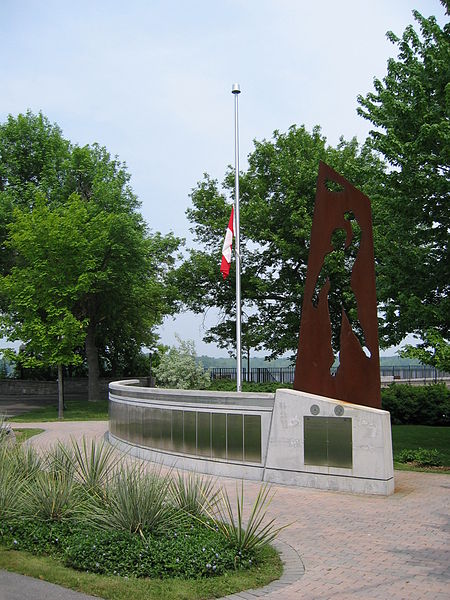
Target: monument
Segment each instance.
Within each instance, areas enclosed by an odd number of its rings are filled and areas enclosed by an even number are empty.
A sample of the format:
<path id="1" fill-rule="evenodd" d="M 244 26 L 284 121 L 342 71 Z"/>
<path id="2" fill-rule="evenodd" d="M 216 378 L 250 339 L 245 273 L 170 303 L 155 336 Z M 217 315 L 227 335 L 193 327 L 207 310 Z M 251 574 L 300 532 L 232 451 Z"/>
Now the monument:
<path id="1" fill-rule="evenodd" d="M 304 298 L 294 390 L 278 389 L 275 394 L 181 390 L 136 387 L 137 380 L 110 383 L 110 429 L 107 437 L 119 448 L 137 457 L 210 474 L 347 492 L 388 495 L 394 491 L 390 414 L 380 409 L 380 380 L 373 248 L 370 200 L 328 166 L 320 163 L 318 183 Z M 339 365 L 335 374 L 333 346 L 339 349 Z M 329 318 L 337 312 L 338 319 Z"/>
<path id="2" fill-rule="evenodd" d="M 265 474 L 267 480 L 318 488 L 388 495 L 394 492 L 393 466 L 390 415 L 381 409 L 379 353 L 371 209 L 369 199 L 329 166 L 320 162 L 315 206 L 301 320 L 294 386 L 294 391 L 278 390 L 275 399 Z M 333 346 L 338 349 L 339 363 L 335 371 Z"/>
<path id="3" fill-rule="evenodd" d="M 330 167 L 320 162 L 308 265 L 304 294 L 294 386 L 294 390 L 300 390 L 375 408 L 381 408 L 377 311 L 371 212 L 370 200 Z M 341 304 L 341 313 L 334 322 L 330 319 L 329 300 L 332 296 L 337 305 Z M 334 375 L 331 370 L 335 359 L 332 347 L 332 339 L 339 345 L 339 365 Z M 326 265 L 332 261 L 335 267 L 340 261 L 340 273 L 333 275 Z"/>

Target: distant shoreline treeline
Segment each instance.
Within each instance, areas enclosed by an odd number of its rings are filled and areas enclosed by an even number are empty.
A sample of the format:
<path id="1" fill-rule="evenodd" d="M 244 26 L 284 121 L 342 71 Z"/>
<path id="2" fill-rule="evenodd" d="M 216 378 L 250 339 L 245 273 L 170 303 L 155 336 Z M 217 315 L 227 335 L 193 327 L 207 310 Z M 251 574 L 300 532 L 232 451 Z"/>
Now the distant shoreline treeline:
<path id="1" fill-rule="evenodd" d="M 236 361 L 234 358 L 226 357 L 211 357 L 204 355 L 197 357 L 197 362 L 201 363 L 205 369 L 214 368 L 236 368 Z M 250 368 L 271 368 L 295 366 L 288 358 L 267 361 L 262 357 L 255 357 L 250 359 Z M 385 357 L 380 357 L 380 362 L 381 366 L 421 366 L 420 360 L 414 359 L 402 358 L 397 356 L 389 356 Z M 243 367 L 247 368 L 247 362 L 245 357 L 243 357 Z"/>

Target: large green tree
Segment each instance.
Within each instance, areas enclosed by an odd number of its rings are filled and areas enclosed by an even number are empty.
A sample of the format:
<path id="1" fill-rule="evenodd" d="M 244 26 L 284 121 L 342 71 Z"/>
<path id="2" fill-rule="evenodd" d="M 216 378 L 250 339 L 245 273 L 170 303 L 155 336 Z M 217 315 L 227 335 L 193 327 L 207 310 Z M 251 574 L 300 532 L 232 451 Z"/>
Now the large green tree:
<path id="1" fill-rule="evenodd" d="M 365 147 L 360 148 L 355 139 L 348 142 L 343 140 L 334 148 L 328 145 L 318 126 L 310 133 L 303 127 L 292 126 L 285 134 L 275 131 L 272 140 L 255 141 L 255 148 L 248 158 L 248 170 L 240 174 L 242 282 L 242 298 L 247 346 L 263 347 L 274 358 L 297 349 L 303 290 L 305 281 L 319 160 L 325 161 L 372 198 L 381 194 L 378 184 L 384 165 Z M 178 281 L 186 305 L 195 312 L 200 313 L 211 307 L 218 307 L 221 311 L 219 324 L 207 331 L 207 338 L 231 349 L 234 345 L 235 283 L 234 260 L 228 280 L 222 282 L 219 269 L 224 232 L 230 215 L 230 204 L 227 196 L 233 196 L 234 182 L 233 172 L 229 170 L 220 189 L 218 182 L 205 175 L 191 193 L 192 207 L 186 212 L 197 241 L 203 250 L 191 250 L 189 258 L 178 271 Z M 330 307 L 335 314 L 340 307 Z"/>
<path id="2" fill-rule="evenodd" d="M 119 368 L 128 357 L 136 357 L 143 345 L 151 345 L 155 338 L 154 330 L 164 315 L 174 310 L 175 289 L 166 282 L 180 241 L 172 235 L 151 234 L 137 209 L 139 204 L 129 184 L 130 177 L 123 164 L 98 145 L 82 147 L 72 146 L 62 138 L 60 130 L 41 115 L 28 113 L 15 119 L 11 116 L 5 125 L 0 127 L 0 152 L 1 176 L 0 207 L 2 218 L 2 277 L 0 301 L 2 309 L 4 330 L 10 339 L 22 339 L 27 350 L 21 357 L 36 355 L 36 346 L 30 336 L 25 335 L 32 318 L 42 319 L 42 331 L 51 326 L 52 304 L 52 290 L 60 288 L 59 305 L 82 325 L 84 348 L 72 349 L 81 353 L 87 364 L 89 377 L 89 400 L 99 399 L 99 359 L 108 363 L 111 369 Z M 23 302 L 22 282 L 29 280 L 30 310 Z"/>
<path id="3" fill-rule="evenodd" d="M 450 266 L 449 243 L 450 221 L 450 26 L 448 22 L 442 29 L 433 17 L 425 18 L 415 10 L 414 16 L 419 28 L 418 33 L 411 24 L 400 38 L 390 31 L 387 36 L 398 49 L 398 57 L 388 61 L 386 77 L 374 80 L 374 91 L 358 98 L 360 106 L 358 113 L 375 125 L 368 142 L 390 165 L 384 176 L 387 193 L 377 212 L 379 224 L 376 247 L 379 264 L 378 291 L 384 315 L 384 322 L 381 332 L 384 343 L 398 344 L 407 334 L 413 333 L 423 339 L 426 346 L 433 345 L 441 354 L 450 341 Z M 420 350 L 410 349 L 410 354 L 427 361 L 427 353 Z"/>

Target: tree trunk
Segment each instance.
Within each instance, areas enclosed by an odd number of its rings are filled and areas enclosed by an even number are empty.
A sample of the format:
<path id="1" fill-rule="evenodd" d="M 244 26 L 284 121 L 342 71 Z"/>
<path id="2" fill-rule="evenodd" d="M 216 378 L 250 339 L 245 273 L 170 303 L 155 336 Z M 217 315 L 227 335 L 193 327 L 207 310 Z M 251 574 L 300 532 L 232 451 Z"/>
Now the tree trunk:
<path id="1" fill-rule="evenodd" d="M 58 419 L 61 420 L 64 418 L 64 401 L 63 380 L 63 372 L 62 365 L 58 363 Z"/>
<path id="2" fill-rule="evenodd" d="M 95 328 L 89 324 L 87 331 L 85 344 L 88 373 L 88 400 L 91 402 L 99 401 L 101 398 L 100 390 L 99 371 L 98 351 L 95 340 Z"/>

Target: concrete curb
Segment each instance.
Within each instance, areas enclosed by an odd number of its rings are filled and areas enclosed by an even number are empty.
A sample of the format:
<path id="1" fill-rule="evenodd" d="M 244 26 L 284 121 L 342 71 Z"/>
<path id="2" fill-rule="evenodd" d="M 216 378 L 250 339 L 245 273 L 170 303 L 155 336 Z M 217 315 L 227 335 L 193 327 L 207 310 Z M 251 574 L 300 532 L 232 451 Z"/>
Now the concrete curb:
<path id="1" fill-rule="evenodd" d="M 305 568 L 301 558 L 297 551 L 291 546 L 285 542 L 278 540 L 274 540 L 271 545 L 275 547 L 278 552 L 283 563 L 283 573 L 280 579 L 276 580 L 261 588 L 253 589 L 249 589 L 231 594 L 221 598 L 218 600 L 253 600 L 259 597 L 263 597 L 274 592 L 278 592 L 287 586 L 298 581 L 305 574 Z"/>

